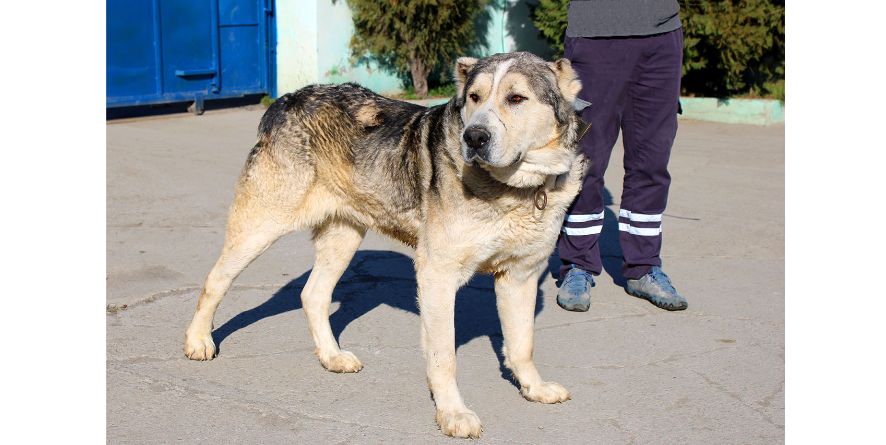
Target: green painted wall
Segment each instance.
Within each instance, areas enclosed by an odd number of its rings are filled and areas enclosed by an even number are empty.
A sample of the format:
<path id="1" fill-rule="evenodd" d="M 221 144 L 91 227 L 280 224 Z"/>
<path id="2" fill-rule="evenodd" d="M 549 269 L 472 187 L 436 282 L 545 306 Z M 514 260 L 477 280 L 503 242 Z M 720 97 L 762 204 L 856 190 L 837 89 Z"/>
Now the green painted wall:
<path id="1" fill-rule="evenodd" d="M 318 81 L 318 16 L 319 4 L 318 0 L 276 0 L 275 14 L 277 29 L 276 65 L 277 69 L 277 92 L 281 95 Z"/>
<path id="2" fill-rule="evenodd" d="M 478 21 L 478 33 L 481 37 L 483 47 L 477 55 L 482 56 L 505 52 L 522 51 L 528 51 L 547 59 L 552 59 L 554 52 L 535 27 L 530 16 L 529 4 L 538 4 L 538 1 L 514 0 L 491 0 L 485 12 Z"/>
<path id="3" fill-rule="evenodd" d="M 351 12 L 345 0 L 338 0 L 334 3 L 330 0 L 319 0 L 319 69 L 317 82 L 324 83 L 334 83 L 355 82 L 380 93 L 397 92 L 401 90 L 401 80 L 392 73 L 383 71 L 375 64 L 360 63 L 352 64 L 350 60 L 350 52 L 349 43 L 354 31 Z"/>
<path id="4" fill-rule="evenodd" d="M 684 97 L 680 99 L 683 110 L 681 117 L 686 119 L 728 123 L 762 125 L 785 123 L 784 104 L 777 100 L 763 99 L 727 99 Z"/>

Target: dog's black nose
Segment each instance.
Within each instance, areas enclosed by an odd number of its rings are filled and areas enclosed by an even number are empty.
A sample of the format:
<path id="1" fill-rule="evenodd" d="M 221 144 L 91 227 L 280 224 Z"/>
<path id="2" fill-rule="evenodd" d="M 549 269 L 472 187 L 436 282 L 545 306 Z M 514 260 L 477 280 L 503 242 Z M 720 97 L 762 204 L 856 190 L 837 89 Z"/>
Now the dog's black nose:
<path id="1" fill-rule="evenodd" d="M 484 127 L 470 127 L 464 131 L 463 138 L 469 147 L 476 150 L 482 148 L 489 140 L 491 136 L 489 132 Z"/>

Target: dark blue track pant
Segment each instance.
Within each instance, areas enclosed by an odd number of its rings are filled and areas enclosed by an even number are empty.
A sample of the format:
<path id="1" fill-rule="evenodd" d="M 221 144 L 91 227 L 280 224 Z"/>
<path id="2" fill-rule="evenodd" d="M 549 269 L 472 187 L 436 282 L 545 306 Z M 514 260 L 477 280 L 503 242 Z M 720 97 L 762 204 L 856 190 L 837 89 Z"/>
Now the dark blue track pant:
<path id="1" fill-rule="evenodd" d="M 662 243 L 661 224 L 667 201 L 670 176 L 667 167 L 671 149 L 676 133 L 683 46 L 682 29 L 650 36 L 602 38 L 565 37 L 565 57 L 570 59 L 583 84 L 579 97 L 592 103 L 583 111 L 582 118 L 593 126 L 580 143 L 580 148 L 592 162 L 581 191 L 569 209 L 558 244 L 558 250 L 562 262 L 561 278 L 572 264 L 594 274 L 601 274 L 602 268 L 599 241 L 604 216 L 603 178 L 620 129 L 623 135 L 625 176 L 618 220 L 620 241 L 624 257 L 623 274 L 628 279 L 638 278 L 649 272 L 652 266 L 661 266 L 660 252 Z"/>

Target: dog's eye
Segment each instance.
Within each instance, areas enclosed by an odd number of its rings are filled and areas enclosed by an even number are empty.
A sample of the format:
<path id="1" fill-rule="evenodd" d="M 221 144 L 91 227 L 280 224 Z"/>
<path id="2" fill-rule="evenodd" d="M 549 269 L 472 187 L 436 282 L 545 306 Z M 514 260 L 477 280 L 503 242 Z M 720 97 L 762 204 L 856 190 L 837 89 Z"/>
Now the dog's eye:
<path id="1" fill-rule="evenodd" d="M 513 105 L 519 104 L 526 100 L 527 98 L 523 96 L 516 94 L 511 94 L 507 99 L 507 101 L 511 104 L 515 104 Z"/>
<path id="2" fill-rule="evenodd" d="M 480 99 L 479 95 L 475 93 L 471 93 L 470 92 L 469 97 L 475 103 L 479 101 Z"/>

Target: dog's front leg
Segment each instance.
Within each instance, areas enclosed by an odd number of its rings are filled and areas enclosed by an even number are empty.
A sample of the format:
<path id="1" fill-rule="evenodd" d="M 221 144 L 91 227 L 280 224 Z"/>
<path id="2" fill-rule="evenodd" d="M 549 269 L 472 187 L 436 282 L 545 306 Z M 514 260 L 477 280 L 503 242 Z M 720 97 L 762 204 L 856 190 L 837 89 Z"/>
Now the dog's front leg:
<path id="1" fill-rule="evenodd" d="M 421 340 L 427 364 L 428 383 L 436 406 L 436 421 L 443 433 L 450 436 L 468 438 L 481 436 L 481 423 L 475 413 L 466 407 L 460 395 L 456 380 L 456 362 L 454 318 L 455 295 L 461 280 L 458 273 L 451 268 L 423 261 L 419 258 L 416 263 L 421 324 Z"/>
<path id="2" fill-rule="evenodd" d="M 570 394 L 565 388 L 557 383 L 542 381 L 533 361 L 533 330 L 537 289 L 537 281 L 546 264 L 525 268 L 516 268 L 495 275 L 495 287 L 497 304 L 504 340 L 505 365 L 512 370 L 520 385 L 522 394 L 527 400 L 545 403 L 557 403 L 569 400 Z"/>

